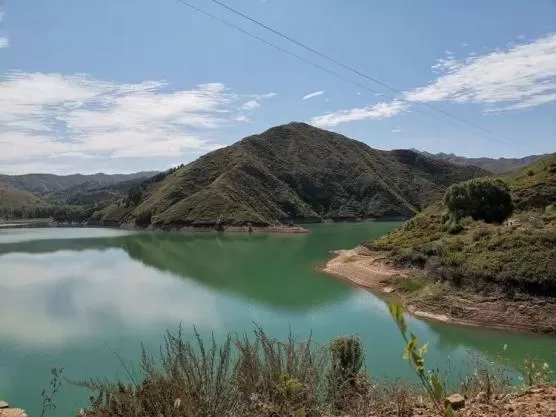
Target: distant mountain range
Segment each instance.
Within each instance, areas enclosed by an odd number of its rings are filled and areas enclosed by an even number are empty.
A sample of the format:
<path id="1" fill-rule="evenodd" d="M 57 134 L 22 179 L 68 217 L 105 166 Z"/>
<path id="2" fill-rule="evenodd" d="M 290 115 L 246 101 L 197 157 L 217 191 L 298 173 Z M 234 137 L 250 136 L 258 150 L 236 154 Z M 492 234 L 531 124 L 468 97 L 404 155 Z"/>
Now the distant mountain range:
<path id="1" fill-rule="evenodd" d="M 475 166 L 494 173 L 504 173 L 521 168 L 534 162 L 548 155 L 547 154 L 537 155 L 532 155 L 521 158 L 496 158 L 498 159 L 484 157 L 474 158 L 469 158 L 456 155 L 452 153 L 448 154 L 442 153 L 433 154 L 428 152 L 411 149 L 429 157 L 454 163 L 454 164 Z"/>
<path id="2" fill-rule="evenodd" d="M 6 175 L 0 174 L 0 185 L 7 186 L 17 189 L 27 191 L 36 194 L 43 195 L 68 189 L 81 186 L 85 188 L 97 188 L 135 179 L 145 179 L 158 173 L 153 171 L 151 172 L 141 172 L 129 174 L 106 174 L 100 173 L 89 175 L 78 174 L 68 175 L 40 174 Z"/>
<path id="3" fill-rule="evenodd" d="M 123 197 L 133 187 L 156 174 L 156 172 L 140 172 L 131 174 L 119 174 L 109 175 L 100 173 L 91 175 L 76 174 L 72 175 L 35 174 L 15 175 L 0 175 L 0 217 L 24 217 L 33 216 L 48 217 L 68 210 L 62 206 L 79 206 L 105 204 L 110 201 Z"/>
<path id="4" fill-rule="evenodd" d="M 168 226 L 213 225 L 218 222 L 229 224 L 244 224 L 248 222 L 259 225 L 291 221 L 320 221 L 324 219 L 340 219 L 402 217 L 410 217 L 430 202 L 440 198 L 447 186 L 455 182 L 489 174 L 480 168 L 456 165 L 409 150 L 380 151 L 347 137 L 302 123 L 291 123 L 272 128 L 260 134 L 248 137 L 230 146 L 212 152 L 154 181 L 150 180 L 132 190 L 128 198 L 112 205 L 96 215 L 98 220 L 164 227 Z"/>

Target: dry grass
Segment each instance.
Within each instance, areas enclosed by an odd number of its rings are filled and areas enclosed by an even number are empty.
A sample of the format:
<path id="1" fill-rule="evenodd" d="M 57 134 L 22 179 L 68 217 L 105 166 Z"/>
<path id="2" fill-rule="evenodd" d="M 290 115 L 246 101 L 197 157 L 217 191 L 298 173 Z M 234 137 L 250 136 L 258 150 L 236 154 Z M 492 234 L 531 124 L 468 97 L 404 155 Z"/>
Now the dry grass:
<path id="1" fill-rule="evenodd" d="M 253 335 L 229 335 L 220 345 L 212 338 L 207 345 L 196 331 L 193 343 L 184 339 L 181 329 L 174 333 L 166 332 L 164 347 L 154 356 L 143 347 L 139 370 L 141 380 L 133 380 L 130 373 L 130 382 L 111 382 L 104 380 L 93 380 L 77 383 L 91 391 L 91 404 L 81 415 L 92 417 L 129 417 L 150 416 L 179 417 L 248 416 L 310 417 L 341 416 L 364 417 L 411 416 L 416 408 L 426 409 L 430 404 L 422 388 L 407 380 L 376 380 L 369 377 L 364 370 L 363 348 L 358 338 L 350 336 L 336 338 L 326 347 L 316 346 L 312 340 L 298 342 L 291 336 L 284 342 L 268 337 L 261 328 L 256 328 Z M 457 381 L 446 388 L 446 392 L 459 392 L 470 398 L 481 396 L 486 403 L 499 394 L 509 392 L 511 385 L 507 368 L 499 367 L 471 356 L 468 367 L 471 371 L 458 375 L 446 375 L 445 381 Z"/>

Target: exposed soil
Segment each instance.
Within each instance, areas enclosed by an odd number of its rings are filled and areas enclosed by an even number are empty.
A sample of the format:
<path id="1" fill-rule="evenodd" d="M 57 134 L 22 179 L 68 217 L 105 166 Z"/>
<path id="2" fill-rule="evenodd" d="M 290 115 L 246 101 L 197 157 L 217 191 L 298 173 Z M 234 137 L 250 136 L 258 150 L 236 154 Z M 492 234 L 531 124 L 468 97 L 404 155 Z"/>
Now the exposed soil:
<path id="1" fill-rule="evenodd" d="M 372 251 L 359 245 L 356 249 L 335 251 L 336 256 L 327 262 L 322 271 L 335 275 L 356 285 L 376 292 L 397 297 L 413 315 L 427 319 L 470 326 L 476 326 L 509 330 L 517 330 L 556 335 L 556 300 L 545 298 L 515 297 L 511 300 L 503 296 L 489 297 L 476 294 L 450 287 L 446 284 L 429 284 L 417 294 L 407 295 L 395 289 L 395 283 L 401 279 L 413 279 L 412 275 L 424 272 L 419 270 L 398 268 L 389 261 L 385 253 Z"/>
<path id="2" fill-rule="evenodd" d="M 500 395 L 490 401 L 480 398 L 466 399 L 465 403 L 465 407 L 455 412 L 457 417 L 556 417 L 556 387 L 538 387 L 519 393 Z M 415 407 L 408 416 L 439 417 L 438 411 L 429 406 Z M 399 416 L 398 412 L 393 412 L 390 416 Z M 380 417 L 386 417 L 383 413 Z"/>

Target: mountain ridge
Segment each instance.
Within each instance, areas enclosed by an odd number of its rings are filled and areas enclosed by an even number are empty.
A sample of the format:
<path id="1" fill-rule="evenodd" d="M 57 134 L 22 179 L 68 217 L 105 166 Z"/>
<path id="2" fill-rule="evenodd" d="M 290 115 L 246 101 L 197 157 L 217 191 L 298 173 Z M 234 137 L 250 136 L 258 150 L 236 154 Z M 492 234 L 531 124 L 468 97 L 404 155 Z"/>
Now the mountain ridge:
<path id="1" fill-rule="evenodd" d="M 448 185 L 466 179 L 490 174 L 476 167 L 464 167 L 426 157 L 409 150 L 385 151 L 374 149 L 361 142 L 299 122 L 292 123 L 271 128 L 262 133 L 249 136 L 229 146 L 209 153 L 165 176 L 160 181 L 148 182 L 131 193 L 127 199 L 96 214 L 95 219 L 158 227 L 174 227 L 213 225 L 220 222 L 235 225 L 250 223 L 262 225 L 288 221 L 385 217 L 410 217 L 431 201 L 439 197 Z"/>
<path id="2" fill-rule="evenodd" d="M 478 157 L 466 157 L 457 155 L 453 153 L 432 153 L 412 148 L 416 152 L 437 159 L 451 162 L 460 165 L 467 165 L 476 166 L 496 174 L 501 174 L 509 172 L 513 170 L 521 168 L 540 159 L 551 154 L 541 154 L 531 155 L 519 158 L 508 158 L 502 157 L 498 158 Z"/>
<path id="3" fill-rule="evenodd" d="M 88 183 L 92 186 L 97 186 L 99 187 L 109 185 L 128 180 L 140 178 L 146 178 L 156 174 L 156 171 L 142 171 L 137 173 L 125 174 L 109 174 L 99 173 L 87 175 L 88 174 L 74 174 L 62 175 L 38 173 L 34 173 L 15 175 L 0 174 L 0 184 L 14 188 L 30 192 L 34 194 L 45 195 L 49 193 L 61 191 L 73 187 Z"/>

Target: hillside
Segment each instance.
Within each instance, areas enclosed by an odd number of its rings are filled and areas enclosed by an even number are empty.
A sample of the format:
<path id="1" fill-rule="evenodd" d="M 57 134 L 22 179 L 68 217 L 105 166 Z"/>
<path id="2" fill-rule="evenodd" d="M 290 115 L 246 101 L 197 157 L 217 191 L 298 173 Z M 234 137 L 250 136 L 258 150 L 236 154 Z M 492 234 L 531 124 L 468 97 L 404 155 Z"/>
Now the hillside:
<path id="1" fill-rule="evenodd" d="M 469 158 L 456 155 L 452 153 L 448 154 L 442 153 L 433 154 L 425 151 L 416 151 L 427 156 L 437 159 L 450 162 L 458 165 L 475 166 L 496 174 L 506 173 L 526 166 L 542 158 L 547 155 L 532 155 L 521 158 L 488 158 L 484 157 L 474 158 Z"/>
<path id="2" fill-rule="evenodd" d="M 458 280 L 480 286 L 495 284 L 504 287 L 517 287 L 528 292 L 544 293 L 548 289 L 556 296 L 556 210 L 553 205 L 556 201 L 556 153 L 515 172 L 502 176 L 509 186 L 516 209 L 513 218 L 521 226 L 515 227 L 485 223 L 467 218 L 460 222 L 464 228 L 460 233 L 451 234 L 444 229 L 441 219 L 445 210 L 443 204 L 438 202 L 428 207 L 398 230 L 380 239 L 369 244 L 370 248 L 392 250 L 395 257 L 401 261 L 425 265 L 434 260 L 440 261 L 444 275 L 449 276 L 457 270 Z"/>
<path id="3" fill-rule="evenodd" d="M 26 206 L 43 203 L 43 200 L 39 197 L 27 191 L 17 189 L 0 183 L 0 206 L 5 207 L 11 207 Z"/>
<path id="4" fill-rule="evenodd" d="M 117 199 L 126 196 L 130 189 L 139 185 L 149 177 L 143 176 L 135 177 L 133 178 L 105 185 L 100 185 L 94 181 L 89 181 L 68 188 L 53 192 L 47 194 L 48 199 L 54 201 L 67 204 L 82 205 L 101 203 Z M 144 174 L 151 176 L 151 173 Z"/>
<path id="5" fill-rule="evenodd" d="M 365 243 L 366 247 L 374 251 L 383 251 L 396 267 L 412 267 L 426 275 L 429 280 L 448 284 L 447 288 L 436 287 L 423 292 L 413 301 L 426 304 L 428 308 L 441 310 L 449 305 L 452 312 L 459 311 L 461 316 L 469 319 L 475 316 L 478 321 L 486 317 L 486 308 L 477 316 L 478 311 L 471 311 L 465 300 L 474 299 L 473 305 L 478 306 L 476 294 L 488 294 L 506 302 L 513 300 L 518 304 L 504 307 L 518 309 L 510 319 L 517 323 L 520 313 L 524 326 L 528 323 L 548 332 L 556 332 L 556 154 L 552 154 L 514 172 L 501 176 L 508 186 L 515 208 L 514 214 L 506 224 L 490 224 L 467 217 L 461 220 L 458 228 L 446 227 L 446 208 L 443 203 L 438 202 L 428 207 L 397 230 L 375 241 Z M 446 301 L 459 291 L 463 291 L 458 300 Z M 504 317 L 498 316 L 496 320 L 505 321 Z M 540 298 L 546 300 L 536 302 Z"/>
<path id="6" fill-rule="evenodd" d="M 156 172 L 139 172 L 131 174 L 114 174 L 110 175 L 101 173 L 90 175 L 77 174 L 69 175 L 39 174 L 9 175 L 0 174 L 0 185 L 30 192 L 34 194 L 39 194 L 43 195 L 64 190 L 86 184 L 88 184 L 88 188 L 105 186 L 121 182 L 140 178 L 144 179 L 156 174 Z"/>
<path id="7" fill-rule="evenodd" d="M 487 173 L 475 167 L 463 167 L 429 158 L 407 150 L 389 152 L 376 150 L 360 142 L 301 123 L 289 123 L 246 138 L 228 147 L 214 151 L 154 181 L 148 181 L 130 192 L 129 198 L 96 215 L 97 220 L 131 222 L 144 226 L 151 224 L 161 227 L 178 227 L 190 225 L 213 225 L 219 221 L 228 224 L 244 224 L 248 222 L 259 225 L 293 221 L 319 221 L 326 218 L 339 219 L 390 217 L 410 217 L 430 202 L 440 198 L 447 185 Z"/>

